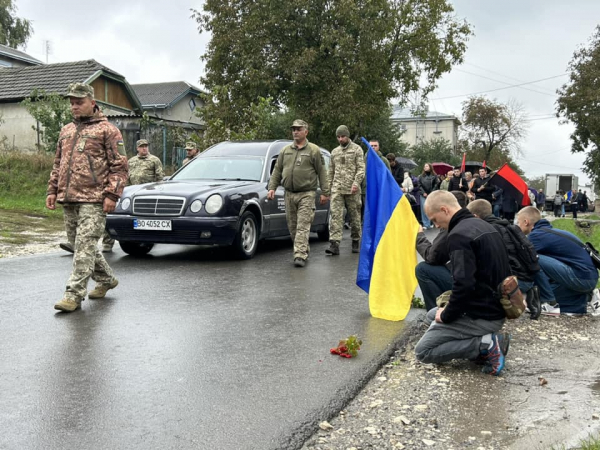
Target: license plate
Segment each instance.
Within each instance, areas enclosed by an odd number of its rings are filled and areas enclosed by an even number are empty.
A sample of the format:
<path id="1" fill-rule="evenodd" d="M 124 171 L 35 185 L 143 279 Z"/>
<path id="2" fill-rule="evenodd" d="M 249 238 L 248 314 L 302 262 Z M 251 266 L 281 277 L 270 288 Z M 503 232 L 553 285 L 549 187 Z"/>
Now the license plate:
<path id="1" fill-rule="evenodd" d="M 133 219 L 133 228 L 137 230 L 151 230 L 168 231 L 172 230 L 171 220 L 157 220 L 137 219 Z"/>

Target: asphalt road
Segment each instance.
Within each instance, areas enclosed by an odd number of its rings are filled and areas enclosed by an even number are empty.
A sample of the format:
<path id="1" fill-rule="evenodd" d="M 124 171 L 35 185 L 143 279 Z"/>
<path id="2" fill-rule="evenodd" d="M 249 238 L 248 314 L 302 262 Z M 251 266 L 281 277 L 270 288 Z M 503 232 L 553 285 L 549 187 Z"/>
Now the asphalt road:
<path id="1" fill-rule="evenodd" d="M 355 284 L 358 255 L 350 253 L 350 239 L 342 241 L 340 257 L 325 257 L 326 243 L 311 240 L 312 256 L 305 269 L 293 268 L 290 240 L 268 242 L 251 261 L 237 261 L 221 250 L 158 244 L 147 258 L 135 259 L 118 249 L 107 257 L 121 284 L 103 300 L 85 300 L 82 310 L 69 314 L 54 312 L 53 303 L 60 299 L 71 267 L 71 256 L 63 252 L 0 261 L 0 449 L 290 449 L 299 448 L 320 421 L 333 416 L 366 383 L 402 339 L 402 331 L 412 326 L 413 312 L 405 322 L 384 321 L 370 317 L 367 297 Z M 358 358 L 346 359 L 329 354 L 329 349 L 351 334 L 359 334 L 364 343 Z"/>

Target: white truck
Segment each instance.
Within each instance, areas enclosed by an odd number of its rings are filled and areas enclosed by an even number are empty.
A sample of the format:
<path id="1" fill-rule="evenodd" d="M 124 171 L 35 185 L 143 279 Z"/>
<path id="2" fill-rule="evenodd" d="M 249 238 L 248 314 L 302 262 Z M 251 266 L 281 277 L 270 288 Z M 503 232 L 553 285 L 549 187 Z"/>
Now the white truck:
<path id="1" fill-rule="evenodd" d="M 545 185 L 546 201 L 545 210 L 553 210 L 553 202 L 557 191 L 561 191 L 562 195 L 573 189 L 578 189 L 578 177 L 573 174 L 545 174 Z"/>

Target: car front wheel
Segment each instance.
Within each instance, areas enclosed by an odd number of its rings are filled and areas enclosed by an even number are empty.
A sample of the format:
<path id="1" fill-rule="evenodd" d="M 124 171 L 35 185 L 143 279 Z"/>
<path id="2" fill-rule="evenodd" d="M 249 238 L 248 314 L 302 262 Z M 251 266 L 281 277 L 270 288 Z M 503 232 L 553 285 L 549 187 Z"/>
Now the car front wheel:
<path id="1" fill-rule="evenodd" d="M 119 241 L 119 245 L 124 252 L 132 256 L 144 256 L 150 252 L 154 245 L 153 243 L 145 243 L 129 242 L 125 242 Z"/>
<path id="2" fill-rule="evenodd" d="M 256 219 L 253 213 L 247 211 L 241 216 L 239 229 L 233 244 L 233 248 L 238 256 L 243 259 L 250 259 L 255 255 L 258 245 L 259 234 L 258 233 L 258 228 Z"/>

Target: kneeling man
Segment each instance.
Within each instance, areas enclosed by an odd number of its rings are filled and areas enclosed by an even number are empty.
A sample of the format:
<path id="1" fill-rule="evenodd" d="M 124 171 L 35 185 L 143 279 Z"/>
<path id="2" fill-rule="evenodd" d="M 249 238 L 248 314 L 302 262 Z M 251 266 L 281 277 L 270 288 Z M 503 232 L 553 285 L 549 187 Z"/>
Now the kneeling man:
<path id="1" fill-rule="evenodd" d="M 430 309 L 426 316 L 426 324 L 430 326 L 415 348 L 417 360 L 427 363 L 439 363 L 455 359 L 479 360 L 485 363 L 484 372 L 498 376 L 504 367 L 504 358 L 508 348 L 509 335 L 498 334 L 503 325 L 506 317 L 503 308 L 495 294 L 497 286 L 511 274 L 507 251 L 501 236 L 492 225 L 476 218 L 467 210 L 460 207 L 455 197 L 447 191 L 434 191 L 428 196 L 424 206 L 427 217 L 438 227 L 448 231 L 448 243 L 453 281 L 451 294 L 448 303 L 443 307 Z"/>
<path id="2" fill-rule="evenodd" d="M 542 302 L 542 315 L 557 316 L 561 314 L 580 315 L 586 314 L 588 301 L 592 298 L 592 293 L 598 281 L 598 271 L 594 265 L 589 254 L 583 249 L 580 239 L 567 231 L 554 229 L 546 219 L 542 219 L 540 211 L 534 207 L 527 207 L 518 212 L 517 223 L 521 229 L 529 238 L 539 255 L 539 264 L 543 272 L 547 277 L 536 278 L 540 292 Z"/>

